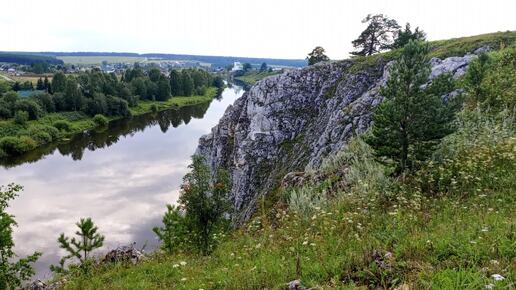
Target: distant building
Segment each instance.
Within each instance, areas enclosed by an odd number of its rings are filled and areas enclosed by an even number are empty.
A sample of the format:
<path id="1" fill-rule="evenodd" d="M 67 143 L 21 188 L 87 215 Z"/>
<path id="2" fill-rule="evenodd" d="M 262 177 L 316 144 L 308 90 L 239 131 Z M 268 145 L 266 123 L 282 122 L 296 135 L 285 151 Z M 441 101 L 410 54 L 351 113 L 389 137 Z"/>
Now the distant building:
<path id="1" fill-rule="evenodd" d="M 234 62 L 233 66 L 232 71 L 236 71 L 243 70 L 243 65 L 239 62 Z"/>

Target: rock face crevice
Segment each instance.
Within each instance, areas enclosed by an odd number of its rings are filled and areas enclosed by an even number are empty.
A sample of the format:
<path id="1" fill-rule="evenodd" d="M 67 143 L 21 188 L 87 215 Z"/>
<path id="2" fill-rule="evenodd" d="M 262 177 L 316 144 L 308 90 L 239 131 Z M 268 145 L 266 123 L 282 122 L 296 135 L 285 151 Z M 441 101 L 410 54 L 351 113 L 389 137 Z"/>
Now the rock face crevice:
<path id="1" fill-rule="evenodd" d="M 259 203 L 260 197 L 270 192 L 287 172 L 317 168 L 325 157 L 340 150 L 352 136 L 365 132 L 370 126 L 373 109 L 383 100 L 378 91 L 388 78 L 389 62 L 381 60 L 357 70 L 355 62 L 350 60 L 320 64 L 274 76 L 261 80 L 226 110 L 218 125 L 213 128 L 210 134 L 201 137 L 196 153 L 205 156 L 213 173 L 217 167 L 227 168 L 230 172 L 232 183 L 230 198 L 236 211 L 235 220 L 237 224 L 249 219 Z M 464 74 L 468 64 L 475 56 L 470 54 L 463 57 L 455 57 L 442 60 L 436 58 L 431 60 L 432 68 L 431 79 L 443 73 L 452 73 L 457 78 Z"/>

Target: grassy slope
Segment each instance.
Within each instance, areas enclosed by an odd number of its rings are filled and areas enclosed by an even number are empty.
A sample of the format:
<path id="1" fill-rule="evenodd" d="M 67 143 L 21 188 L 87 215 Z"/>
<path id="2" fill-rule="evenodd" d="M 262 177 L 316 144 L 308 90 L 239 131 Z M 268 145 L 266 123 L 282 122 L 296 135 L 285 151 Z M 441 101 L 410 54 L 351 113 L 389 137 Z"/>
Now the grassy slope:
<path id="1" fill-rule="evenodd" d="M 253 72 L 246 74 L 242 76 L 236 77 L 235 79 L 239 80 L 247 84 L 252 86 L 253 85 L 260 80 L 266 77 L 278 74 L 280 72 L 261 72 L 253 71 Z"/>
<path id="2" fill-rule="evenodd" d="M 92 118 L 81 112 L 60 112 L 48 114 L 38 120 L 28 121 L 25 127 L 14 124 L 14 120 L 0 120 L 0 138 L 6 136 L 22 136 L 33 127 L 40 125 L 47 125 L 52 126 L 53 123 L 59 120 L 66 120 L 71 122 L 71 126 L 70 130 L 66 132 L 62 132 L 62 137 L 67 138 L 84 131 L 93 129 L 97 126 Z M 198 104 L 211 101 L 216 94 L 216 88 L 209 88 L 204 96 L 177 97 L 173 97 L 168 100 L 163 102 L 159 101 L 150 101 L 146 100 L 140 101 L 136 107 L 131 107 L 130 110 L 133 116 L 151 112 L 151 106 L 156 105 L 159 111 L 175 107 L 179 107 Z M 113 120 L 121 117 L 112 117 L 108 120 Z M 39 144 L 40 146 L 45 144 Z"/>
<path id="3" fill-rule="evenodd" d="M 70 276 L 66 289 L 75 289 L 284 289 L 286 282 L 300 278 L 305 286 L 339 289 L 391 288 L 402 285 L 415 289 L 484 289 L 485 285 L 495 284 L 497 289 L 512 289 L 516 280 L 516 243 L 514 227 L 516 196 L 516 138 L 510 137 L 489 145 L 470 148 L 448 167 L 434 169 L 440 182 L 448 176 L 447 170 L 454 170 L 450 192 L 437 192 L 435 196 L 424 196 L 408 181 L 395 181 L 398 191 L 393 200 L 385 204 L 377 198 L 385 193 L 371 185 L 372 181 L 367 178 L 358 181 L 356 185 L 361 191 L 341 189 L 334 193 L 337 197 L 325 207 L 316 209 L 308 215 L 296 215 L 280 202 L 272 209 L 260 211 L 246 227 L 223 238 L 220 245 L 212 255 L 207 257 L 183 253 L 173 255 L 155 254 L 145 262 L 135 266 L 122 264 L 100 266 L 90 273 Z M 441 42 L 451 51 L 445 51 L 434 46 L 434 54 L 441 56 L 455 55 L 487 44 L 496 45 L 508 37 L 514 41 L 516 32 L 478 36 Z M 356 59 L 356 69 L 366 68 L 369 64 L 391 56 L 387 53 L 367 58 Z M 338 176 L 333 173 L 326 180 L 310 189 L 314 191 L 333 183 Z M 506 280 L 496 281 L 489 277 L 493 274 L 502 274 Z M 364 196 L 356 192 L 367 192 L 373 194 Z"/>

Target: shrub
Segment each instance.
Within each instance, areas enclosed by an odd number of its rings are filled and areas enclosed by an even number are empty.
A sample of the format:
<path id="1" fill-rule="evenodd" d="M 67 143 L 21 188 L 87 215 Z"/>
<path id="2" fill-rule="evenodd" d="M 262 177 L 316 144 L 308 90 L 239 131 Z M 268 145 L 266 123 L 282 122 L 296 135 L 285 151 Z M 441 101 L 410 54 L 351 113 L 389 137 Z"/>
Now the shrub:
<path id="1" fill-rule="evenodd" d="M 129 116 L 130 114 L 128 103 L 128 102 L 120 98 L 112 96 L 108 96 L 106 97 L 107 105 L 107 114 L 110 116 Z"/>
<path id="2" fill-rule="evenodd" d="M 53 140 L 51 136 L 47 133 L 42 131 L 37 131 L 32 134 L 31 133 L 31 138 L 32 138 L 39 144 L 45 144 L 50 142 Z"/>
<path id="3" fill-rule="evenodd" d="M 104 115 L 98 114 L 93 117 L 93 119 L 94 123 L 98 126 L 106 126 L 109 122 L 109 121 Z"/>
<path id="4" fill-rule="evenodd" d="M 151 110 L 151 112 L 156 113 L 158 110 L 158 108 L 156 104 L 152 104 L 150 108 Z"/>
<path id="5" fill-rule="evenodd" d="M 326 158 L 321 165 L 321 171 L 328 176 L 340 176 L 344 179 L 346 187 L 354 194 L 366 198 L 373 198 L 377 197 L 384 202 L 391 198 L 393 194 L 392 185 L 392 180 L 389 176 L 389 172 L 386 167 L 376 161 L 374 156 L 373 149 L 359 137 L 351 140 L 345 148 L 333 156 Z"/>
<path id="6" fill-rule="evenodd" d="M 17 111 L 15 114 L 14 119 L 14 123 L 20 125 L 24 126 L 28 120 L 29 118 L 29 114 L 25 111 Z"/>
<path id="7" fill-rule="evenodd" d="M 22 99 L 15 102 L 15 110 L 18 111 L 26 111 L 28 114 L 30 120 L 35 120 L 40 118 L 43 114 L 43 112 L 40 106 L 35 101 L 27 99 Z"/>
<path id="8" fill-rule="evenodd" d="M 27 136 L 23 136 L 19 137 L 5 137 L 0 140 L 0 148 L 6 153 L 10 155 L 18 155 L 31 150 L 35 148 L 37 144 L 33 139 Z"/>
<path id="9" fill-rule="evenodd" d="M 308 219 L 318 210 L 326 206 L 327 202 L 326 194 L 324 190 L 321 192 L 309 186 L 304 186 L 304 187 L 292 189 L 289 194 L 288 201 L 289 209 L 295 212 L 303 218 Z"/>
<path id="10" fill-rule="evenodd" d="M 11 111 L 9 108 L 9 104 L 1 99 L 0 100 L 0 119 L 7 119 L 12 117 Z"/>
<path id="11" fill-rule="evenodd" d="M 71 123 L 65 120 L 59 120 L 55 122 L 52 125 L 56 128 L 61 131 L 65 131 L 67 132 L 71 130 Z"/>
<path id="12" fill-rule="evenodd" d="M 40 125 L 33 127 L 36 131 L 37 130 L 47 133 L 53 140 L 57 139 L 60 135 L 60 133 L 58 129 L 52 126 L 46 125 Z"/>

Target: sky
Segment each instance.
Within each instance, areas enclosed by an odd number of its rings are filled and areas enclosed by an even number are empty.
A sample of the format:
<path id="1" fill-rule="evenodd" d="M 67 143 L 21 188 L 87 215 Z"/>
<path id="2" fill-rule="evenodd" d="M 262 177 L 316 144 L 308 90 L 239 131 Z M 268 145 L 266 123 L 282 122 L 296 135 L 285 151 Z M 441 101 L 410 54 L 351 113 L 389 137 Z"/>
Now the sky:
<path id="1" fill-rule="evenodd" d="M 351 41 L 365 28 L 361 21 L 367 14 L 383 13 L 403 24 L 407 22 L 420 27 L 427 33 L 429 40 L 444 39 L 499 31 L 516 30 L 516 1 L 512 0 L 426 0 L 275 0 L 70 0 L 0 0 L 0 36 L 0 51 L 104 51 L 115 52 L 162 53 L 302 59 L 316 46 L 323 46 L 332 60 L 346 58 L 352 49 Z"/>

